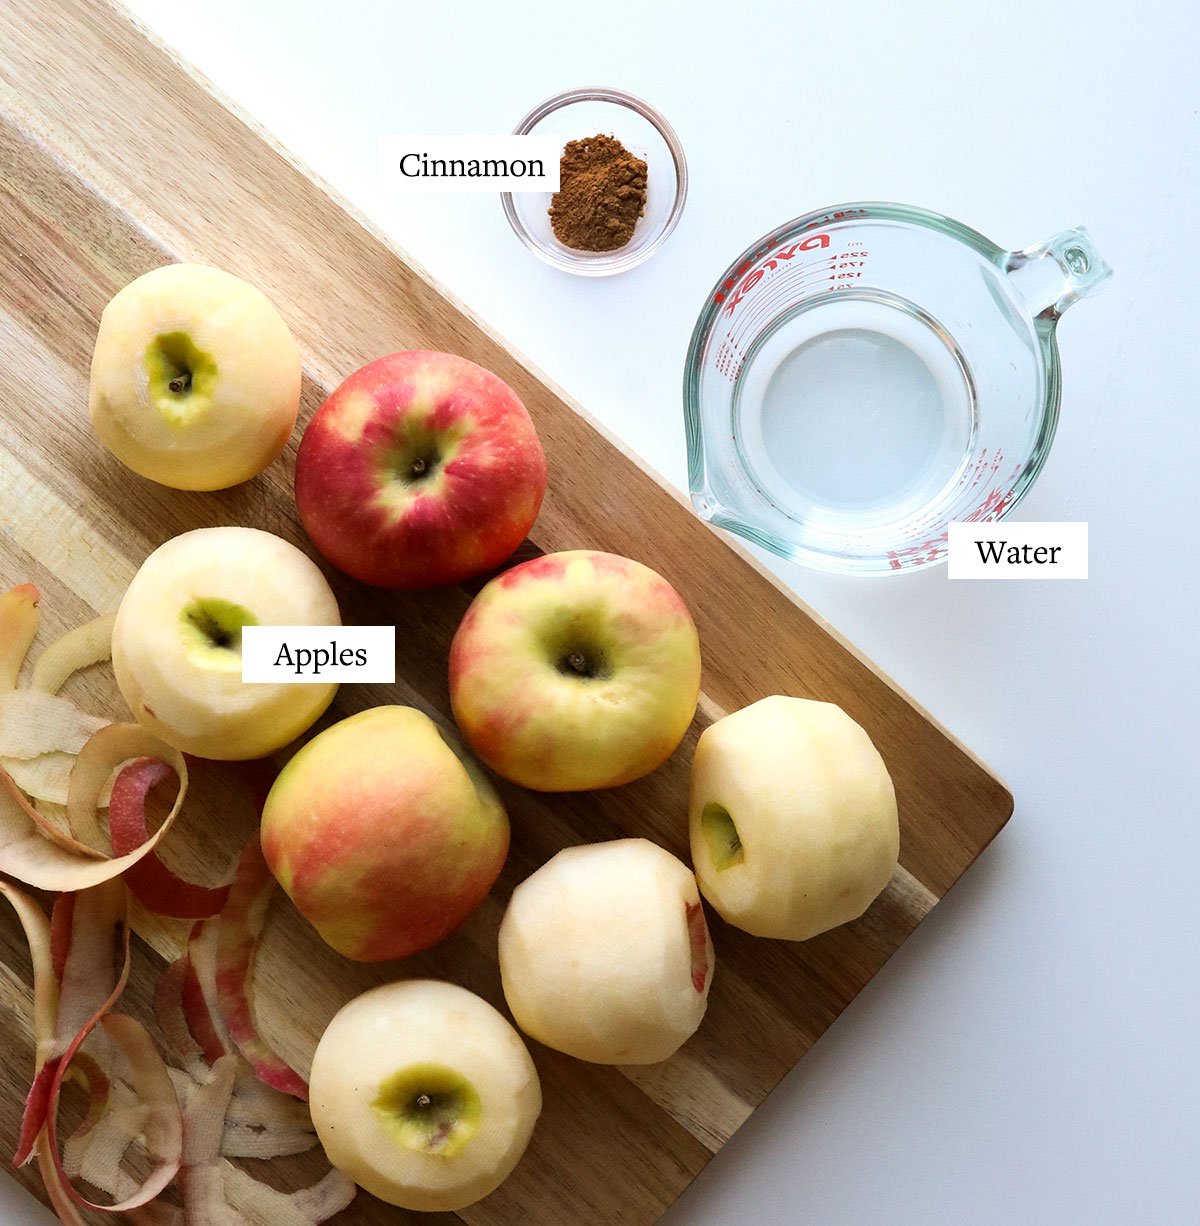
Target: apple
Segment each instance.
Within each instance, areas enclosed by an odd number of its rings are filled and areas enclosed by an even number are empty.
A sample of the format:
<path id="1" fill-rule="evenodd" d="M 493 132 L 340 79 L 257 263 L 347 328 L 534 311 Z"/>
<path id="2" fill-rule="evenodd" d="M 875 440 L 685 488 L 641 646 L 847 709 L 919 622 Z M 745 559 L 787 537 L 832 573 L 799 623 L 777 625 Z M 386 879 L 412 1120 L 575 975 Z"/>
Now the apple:
<path id="1" fill-rule="evenodd" d="M 517 395 L 499 377 L 460 356 L 432 351 L 409 351 L 381 358 L 355 372 L 330 395 L 306 428 L 296 460 L 295 487 L 300 518 L 318 550 L 338 568 L 367 583 L 390 588 L 415 589 L 455 583 L 500 566 L 525 538 L 539 511 L 546 486 L 546 461 L 532 422 Z"/>
<path id="2" fill-rule="evenodd" d="M 496 1009 L 463 987 L 434 980 L 410 980 L 379 986 L 350 1001 L 337 1013 L 321 1037 L 313 1059 L 310 1084 L 310 1115 L 331 1163 L 370 1193 L 399 1208 L 427 1212 L 456 1211 L 475 1203 L 498 1187 L 516 1166 L 527 1147 L 543 1103 L 535 1065 L 519 1035 Z"/>
<path id="3" fill-rule="evenodd" d="M 330 683 L 248 684 L 241 681 L 241 636 L 245 625 L 337 626 L 342 623 L 335 597 L 320 570 L 303 552 L 279 537 L 255 529 L 231 526 L 192 530 L 168 541 L 146 558 L 122 599 L 112 632 L 112 658 L 117 683 L 136 720 L 170 745 L 201 757 L 226 760 L 263 757 L 286 745 L 307 729 L 329 705 L 338 687 Z"/>
<path id="4" fill-rule="evenodd" d="M 719 720 L 703 732 L 693 760 L 689 816 L 692 857 L 703 894 L 725 920 L 757 936 L 803 940 L 859 917 L 887 885 L 898 863 L 899 829 L 894 787 L 882 758 L 865 731 L 835 704 L 773 695 Z"/>
<path id="5" fill-rule="evenodd" d="M 202 265 L 174 264 L 145 273 L 119 292 L 103 311 L 92 361 L 89 406 L 92 423 L 103 444 L 132 471 L 170 487 L 190 490 L 214 490 L 238 484 L 258 474 L 282 452 L 296 422 L 301 386 L 301 354 L 279 312 L 258 289 L 228 272 Z"/>
<path id="6" fill-rule="evenodd" d="M 714 955 L 694 875 L 679 859 L 646 839 L 631 838 L 564 849 L 513 890 L 498 936 L 504 994 L 516 1022 L 530 1037 L 576 1058 L 601 1064 L 650 1064 L 666 1060 L 695 1032 L 703 1019 L 714 968 Z"/>
<path id="7" fill-rule="evenodd" d="M 403 706 L 382 706 L 358 713 L 323 731 L 298 751 L 278 776 L 264 808 L 260 835 L 265 858 L 283 888 L 328 944 L 344 955 L 360 961 L 392 960 L 426 949 L 452 933 L 485 898 L 507 859 L 509 823 L 500 800 L 479 767 L 422 712 Z"/>
<path id="8" fill-rule="evenodd" d="M 455 719 L 471 747 L 498 775 L 538 791 L 574 791 L 615 786 L 637 779 L 660 765 L 677 747 L 695 714 L 701 671 L 697 631 L 686 606 L 674 589 L 653 570 L 627 558 L 600 552 L 574 551 L 543 556 L 513 568 L 487 584 L 472 603 L 454 637 L 450 655 L 450 691 Z"/>

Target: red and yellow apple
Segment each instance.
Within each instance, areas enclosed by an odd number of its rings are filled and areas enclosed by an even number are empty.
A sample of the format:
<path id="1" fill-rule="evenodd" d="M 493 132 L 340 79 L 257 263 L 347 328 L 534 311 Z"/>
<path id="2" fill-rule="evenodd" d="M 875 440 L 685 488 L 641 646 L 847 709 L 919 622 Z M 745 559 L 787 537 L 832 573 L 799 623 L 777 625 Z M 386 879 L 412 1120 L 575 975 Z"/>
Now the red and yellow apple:
<path id="1" fill-rule="evenodd" d="M 300 911 L 333 949 L 355 960 L 372 962 L 401 958 L 434 945 L 455 930 L 484 899 L 505 863 L 510 825 L 500 800 L 477 764 L 423 713 L 400 705 L 365 710 L 326 729 L 297 752 L 278 776 L 264 808 L 261 829 L 262 850 L 274 875 Z"/>
<path id="2" fill-rule="evenodd" d="M 713 951 L 694 874 L 671 853 L 644 839 L 627 839 L 564 849 L 514 890 L 499 932 L 499 954 L 505 997 L 519 1027 L 536 1040 L 579 1059 L 606 1064 L 649 1064 L 667 1059 L 696 1031 L 704 1015 L 714 968 Z"/>
<path id="3" fill-rule="evenodd" d="M 689 814 L 692 857 L 703 894 L 724 919 L 754 935 L 802 941 L 860 916 L 888 883 L 898 864 L 899 834 L 896 798 L 886 765 L 865 730 L 834 704 L 774 695 L 723 718 L 703 731 L 693 761 Z"/>
<path id="4" fill-rule="evenodd" d="M 665 579 L 639 562 L 607 553 L 576 551 L 547 555 L 515 567 L 488 583 L 471 605 L 455 635 L 450 652 L 450 689 L 455 719 L 471 747 L 498 775 L 538 791 L 570 791 L 609 787 L 627 783 L 655 769 L 675 750 L 693 718 L 699 691 L 701 665 L 696 627 L 683 600 Z"/>
<path id="5" fill-rule="evenodd" d="M 173 264 L 146 273 L 120 291 L 103 311 L 92 361 L 89 405 L 91 420 L 99 438 L 116 457 L 141 476 L 178 489 L 211 490 L 235 485 L 259 473 L 281 453 L 296 422 L 301 386 L 301 353 L 278 311 L 258 289 L 230 273 L 203 265 Z"/>
<path id="6" fill-rule="evenodd" d="M 465 1208 L 492 1192 L 514 1169 L 528 1145 L 542 1105 L 539 1077 L 521 1037 L 494 1007 L 462 987 L 434 980 L 409 980 L 378 987 L 350 1001 L 335 1016 L 317 1044 L 310 1076 L 311 1117 L 331 1163 L 370 1193 L 400 1208 L 426 1212 L 447 1212 Z"/>
<path id="7" fill-rule="evenodd" d="M 455 583 L 501 565 L 524 539 L 538 514 L 546 486 L 546 461 L 532 422 L 517 395 L 499 377 L 460 356 L 432 351 L 409 351 L 386 356 L 356 371 L 330 395 L 306 428 L 297 457 L 295 486 L 298 509 L 306 530 L 321 553 L 337 567 L 360 580 L 383 587 L 413 589 Z"/>
<path id="8" fill-rule="evenodd" d="M 242 681 L 242 628 L 251 625 L 339 626 L 341 621 L 335 597 L 317 565 L 295 546 L 267 531 L 231 526 L 193 530 L 165 542 L 143 562 L 121 601 L 112 632 L 112 658 L 117 684 L 135 719 L 168 744 L 201 757 L 226 760 L 264 757 L 297 738 L 325 711 L 338 686 L 326 682 L 249 684 Z"/>

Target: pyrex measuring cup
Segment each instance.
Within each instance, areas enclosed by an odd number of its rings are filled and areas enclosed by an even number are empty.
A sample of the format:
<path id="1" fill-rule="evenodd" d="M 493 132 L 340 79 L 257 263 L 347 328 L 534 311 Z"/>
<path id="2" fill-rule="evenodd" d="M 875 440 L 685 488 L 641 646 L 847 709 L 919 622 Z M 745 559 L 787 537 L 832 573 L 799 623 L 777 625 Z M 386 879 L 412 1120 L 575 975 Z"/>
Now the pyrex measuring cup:
<path id="1" fill-rule="evenodd" d="M 777 229 L 738 258 L 711 292 L 693 333 L 685 370 L 684 393 L 692 499 L 701 516 L 780 554 L 826 570 L 887 574 L 944 560 L 948 522 L 998 520 L 1017 504 L 1042 468 L 1055 432 L 1060 402 L 1060 365 L 1054 330 L 1062 312 L 1112 273 L 1080 228 L 1018 252 L 1007 252 L 957 221 L 914 207 L 866 202 L 810 214 Z"/>

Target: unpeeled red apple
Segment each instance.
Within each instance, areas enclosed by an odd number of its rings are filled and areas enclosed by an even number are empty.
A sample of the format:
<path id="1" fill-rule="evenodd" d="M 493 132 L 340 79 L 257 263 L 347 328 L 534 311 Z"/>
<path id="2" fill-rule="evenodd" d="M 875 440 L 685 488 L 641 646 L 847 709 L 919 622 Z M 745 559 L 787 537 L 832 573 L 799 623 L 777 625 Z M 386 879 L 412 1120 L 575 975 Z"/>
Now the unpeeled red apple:
<path id="1" fill-rule="evenodd" d="M 307 729 L 329 705 L 338 687 L 330 683 L 248 684 L 241 680 L 242 627 L 252 625 L 338 626 L 341 621 L 335 597 L 317 566 L 291 543 L 269 533 L 245 527 L 196 529 L 167 541 L 146 559 L 123 597 L 112 632 L 112 657 L 117 683 L 135 718 L 169 744 L 200 757 L 229 760 L 263 757 L 286 745 Z"/>
<path id="2" fill-rule="evenodd" d="M 495 1008 L 462 987 L 432 980 L 410 980 L 375 988 L 344 1005 L 321 1037 L 312 1064 L 309 1102 L 313 1121 L 331 1163 L 372 1194 L 398 1207 L 426 1212 L 457 1211 L 488 1195 L 509 1175 L 526 1149 L 542 1106 L 537 1071 L 521 1038 Z"/>
<path id="3" fill-rule="evenodd" d="M 645 839 L 627 839 L 564 849 L 514 890 L 499 932 L 499 955 L 505 996 L 518 1025 L 532 1038 L 582 1060 L 608 1064 L 653 1064 L 669 1058 L 695 1031 L 704 1017 L 715 958 L 694 876 L 675 856 Z"/>
<path id="4" fill-rule="evenodd" d="M 339 568 L 362 581 L 385 587 L 411 589 L 454 583 L 500 566 L 525 538 L 539 511 L 546 486 L 546 461 L 531 419 L 516 394 L 499 377 L 465 358 L 435 351 L 406 351 L 381 358 L 356 371 L 328 397 L 306 428 L 297 457 L 295 480 L 297 506 L 306 530 L 321 553 Z"/>
<path id="5" fill-rule="evenodd" d="M 572 551 L 547 555 L 515 567 L 491 581 L 474 600 L 455 635 L 450 652 L 450 690 L 455 719 L 471 747 L 493 770 L 516 783 L 541 791 L 585 790 L 625 784 L 658 767 L 674 751 L 693 719 L 699 692 L 701 665 L 697 630 L 683 600 L 665 578 L 632 559 L 594 551 Z"/>
<path id="6" fill-rule="evenodd" d="M 299 910 L 334 949 L 361 962 L 402 958 L 437 943 L 457 928 L 488 894 L 504 863 L 509 845 L 509 823 L 502 804 L 480 768 L 422 712 L 404 706 L 384 706 L 361 712 L 327 728 L 297 752 L 277 778 L 263 810 L 261 844 L 268 864 Z"/>
<path id="7" fill-rule="evenodd" d="M 278 311 L 258 289 L 228 272 L 202 265 L 174 264 L 144 274 L 118 293 L 103 311 L 92 361 L 89 406 L 94 428 L 104 445 L 135 473 L 178 489 L 211 490 L 235 485 L 257 474 L 281 453 L 295 424 L 301 388 L 301 353 Z"/>
<path id="8" fill-rule="evenodd" d="M 775 695 L 716 721 L 701 735 L 693 762 L 689 813 L 692 856 L 703 895 L 727 921 L 757 936 L 803 940 L 859 917 L 888 883 L 897 865 L 900 841 L 894 788 L 884 762 L 865 731 L 834 704 Z"/>

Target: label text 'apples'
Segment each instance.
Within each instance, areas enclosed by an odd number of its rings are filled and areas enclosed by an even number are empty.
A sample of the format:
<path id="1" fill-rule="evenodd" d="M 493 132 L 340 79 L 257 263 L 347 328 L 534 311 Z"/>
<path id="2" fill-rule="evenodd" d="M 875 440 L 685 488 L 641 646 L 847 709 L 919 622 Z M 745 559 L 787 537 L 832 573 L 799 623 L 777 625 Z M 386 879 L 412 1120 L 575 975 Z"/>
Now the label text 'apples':
<path id="1" fill-rule="evenodd" d="M 319 678 L 324 681 L 345 683 L 366 682 L 395 683 L 395 628 L 390 626 L 247 626 L 242 629 L 242 681 L 250 683 L 296 683 Z"/>

